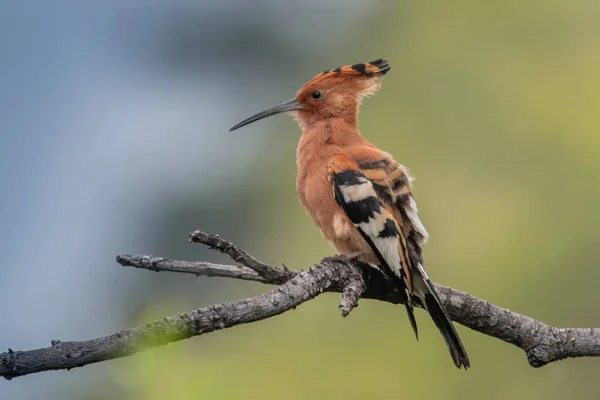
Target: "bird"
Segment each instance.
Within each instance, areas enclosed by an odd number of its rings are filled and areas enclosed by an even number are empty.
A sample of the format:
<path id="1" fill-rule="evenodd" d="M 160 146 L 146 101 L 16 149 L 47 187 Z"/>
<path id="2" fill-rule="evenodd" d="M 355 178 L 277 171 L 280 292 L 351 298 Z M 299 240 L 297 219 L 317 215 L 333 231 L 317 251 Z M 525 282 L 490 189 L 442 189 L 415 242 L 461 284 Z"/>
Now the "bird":
<path id="1" fill-rule="evenodd" d="M 293 117 L 302 131 L 296 151 L 297 174 L 296 186 L 300 202 L 326 239 L 342 254 L 359 254 L 358 261 L 379 269 L 391 281 L 401 297 L 417 341 L 418 330 L 414 313 L 414 305 L 420 305 L 427 311 L 445 342 L 456 368 L 469 369 L 470 362 L 462 342 L 436 290 L 423 266 L 422 247 L 430 236 L 419 218 L 417 206 L 412 189 L 413 178 L 408 169 L 396 161 L 391 154 L 378 148 L 363 138 L 358 127 L 359 109 L 363 99 L 374 94 L 380 89 L 383 76 L 392 69 L 388 60 L 381 58 L 373 61 L 342 66 L 319 73 L 300 88 L 294 98 L 255 114 L 232 127 L 230 132 L 275 114 L 287 113 Z"/>

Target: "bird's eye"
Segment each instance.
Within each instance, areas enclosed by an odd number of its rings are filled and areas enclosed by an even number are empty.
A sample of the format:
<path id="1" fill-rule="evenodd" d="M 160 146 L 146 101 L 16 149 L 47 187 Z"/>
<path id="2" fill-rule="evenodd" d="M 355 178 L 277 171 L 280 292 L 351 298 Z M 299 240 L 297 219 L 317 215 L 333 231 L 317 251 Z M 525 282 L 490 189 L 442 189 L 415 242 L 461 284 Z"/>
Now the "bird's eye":
<path id="1" fill-rule="evenodd" d="M 315 99 L 317 99 L 321 98 L 322 95 L 320 91 L 317 90 L 312 93 L 312 97 Z"/>

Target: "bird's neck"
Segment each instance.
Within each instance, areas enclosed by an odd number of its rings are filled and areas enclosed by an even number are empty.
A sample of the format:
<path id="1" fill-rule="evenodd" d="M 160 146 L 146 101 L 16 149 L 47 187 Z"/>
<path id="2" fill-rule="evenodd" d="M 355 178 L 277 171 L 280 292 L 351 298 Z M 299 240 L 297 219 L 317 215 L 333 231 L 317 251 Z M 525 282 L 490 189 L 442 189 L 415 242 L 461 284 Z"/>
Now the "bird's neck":
<path id="1" fill-rule="evenodd" d="M 313 166 L 319 168 L 323 168 L 332 156 L 346 147 L 364 143 L 366 142 L 361 136 L 357 125 L 348 123 L 345 119 L 339 118 L 340 119 L 333 118 L 325 120 L 316 121 L 308 125 L 303 126 L 303 132 L 298 144 L 297 153 L 297 162 L 300 170 Z"/>

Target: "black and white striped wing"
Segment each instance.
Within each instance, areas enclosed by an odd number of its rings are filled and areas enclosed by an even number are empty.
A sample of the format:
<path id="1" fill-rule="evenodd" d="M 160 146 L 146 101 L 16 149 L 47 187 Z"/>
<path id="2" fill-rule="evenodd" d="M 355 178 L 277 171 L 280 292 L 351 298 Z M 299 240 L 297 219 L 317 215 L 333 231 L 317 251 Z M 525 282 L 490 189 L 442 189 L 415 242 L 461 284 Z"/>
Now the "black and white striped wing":
<path id="1" fill-rule="evenodd" d="M 383 270 L 392 280 L 399 291 L 407 310 L 412 328 L 418 338 L 418 334 L 412 301 L 412 292 L 411 267 L 405 239 L 389 205 L 381 199 L 376 190 L 372 181 L 343 156 L 339 155 L 333 158 L 329 165 L 329 175 L 335 198 L 338 203 L 373 251 L 380 262 Z"/>

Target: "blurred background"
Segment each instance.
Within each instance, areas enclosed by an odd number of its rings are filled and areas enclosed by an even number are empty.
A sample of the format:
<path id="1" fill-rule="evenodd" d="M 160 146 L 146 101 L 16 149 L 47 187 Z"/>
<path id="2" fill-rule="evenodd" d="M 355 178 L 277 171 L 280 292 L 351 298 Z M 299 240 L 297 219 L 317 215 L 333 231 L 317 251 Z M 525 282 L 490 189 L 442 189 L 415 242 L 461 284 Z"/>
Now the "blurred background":
<path id="1" fill-rule="evenodd" d="M 557 326 L 600 326 L 598 306 L 600 202 L 600 4 L 595 0 L 454 2 L 329 0 L 145 1 L 39 1 L 5 2 L 0 13 L 0 158 L 1 350 L 47 347 L 52 339 L 83 340 L 105 335 L 166 315 L 258 294 L 270 289 L 260 284 L 124 269 L 114 262 L 116 254 L 152 254 L 176 259 L 230 262 L 224 257 L 187 242 L 188 233 L 197 228 L 226 237 L 266 262 L 299 270 L 333 253 L 299 205 L 295 191 L 295 150 L 300 131 L 290 117 L 275 117 L 230 133 L 228 129 L 243 118 L 293 96 L 303 83 L 325 69 L 385 57 L 394 66 L 378 95 L 363 102 L 360 128 L 367 139 L 393 154 L 417 176 L 415 192 L 423 221 L 432 236 L 423 253 L 432 279 Z M 457 371 L 427 314 L 418 310 L 421 338 L 416 343 L 402 307 L 367 300 L 345 320 L 338 315 L 338 295 L 326 294 L 282 316 L 173 344 L 125 359 L 93 365 L 71 371 L 48 372 L 0 382 L 1 399 L 381 399 L 404 398 L 437 399 L 575 398 L 600 396 L 598 359 L 565 360 L 539 369 L 529 368 L 522 350 L 459 326 L 473 369 Z"/>

